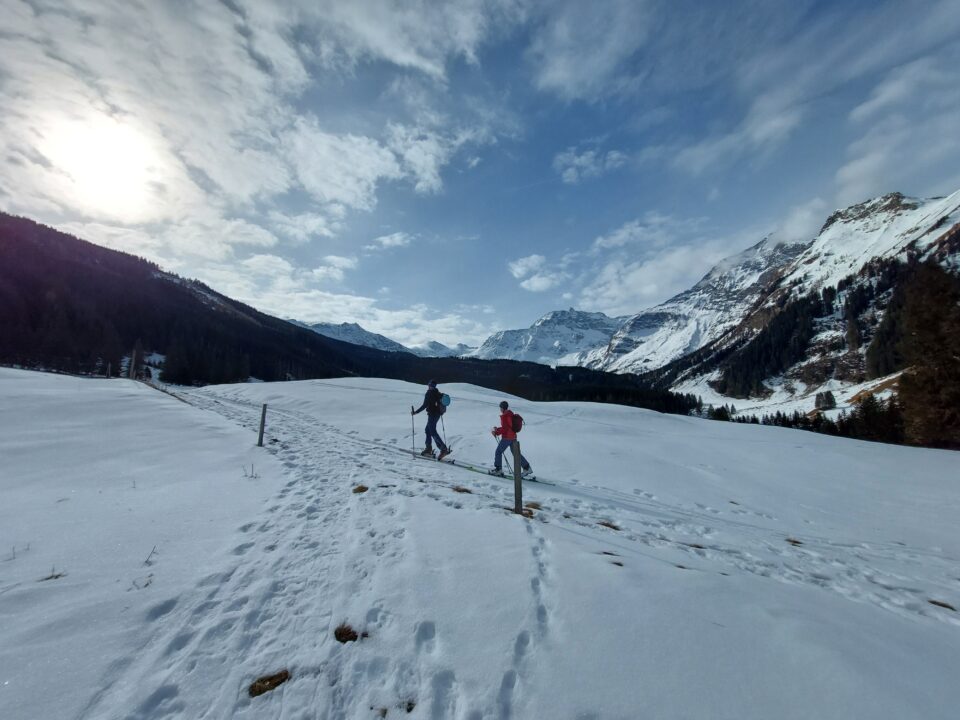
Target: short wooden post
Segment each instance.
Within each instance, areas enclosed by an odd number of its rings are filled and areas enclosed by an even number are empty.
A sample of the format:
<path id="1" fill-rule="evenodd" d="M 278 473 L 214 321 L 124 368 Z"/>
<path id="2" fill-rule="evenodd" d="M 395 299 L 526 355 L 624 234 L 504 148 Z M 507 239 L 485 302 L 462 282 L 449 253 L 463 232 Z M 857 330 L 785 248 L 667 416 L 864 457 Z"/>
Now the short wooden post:
<path id="1" fill-rule="evenodd" d="M 512 443 L 513 455 L 514 461 L 513 466 L 515 486 L 515 513 L 522 514 L 523 510 L 522 497 L 521 464 L 521 453 L 518 439 L 514 439 Z"/>
<path id="2" fill-rule="evenodd" d="M 259 448 L 263 446 L 263 438 L 264 434 L 265 424 L 267 409 L 267 405 L 265 402 L 262 406 L 262 410 L 259 431 L 258 444 Z"/>

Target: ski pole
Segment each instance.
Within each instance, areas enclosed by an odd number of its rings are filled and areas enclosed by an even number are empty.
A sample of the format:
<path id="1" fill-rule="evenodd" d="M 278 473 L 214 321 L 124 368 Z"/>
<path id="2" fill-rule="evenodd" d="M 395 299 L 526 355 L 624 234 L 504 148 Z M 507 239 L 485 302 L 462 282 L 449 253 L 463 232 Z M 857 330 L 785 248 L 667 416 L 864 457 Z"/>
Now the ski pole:
<path id="1" fill-rule="evenodd" d="M 412 454 L 416 455 L 415 446 L 415 434 L 414 413 L 414 409 L 411 405 L 411 450 Z"/>
<path id="2" fill-rule="evenodd" d="M 447 440 L 445 430 L 445 425 L 443 417 L 443 415 L 440 416 L 444 444 L 447 445 Z"/>

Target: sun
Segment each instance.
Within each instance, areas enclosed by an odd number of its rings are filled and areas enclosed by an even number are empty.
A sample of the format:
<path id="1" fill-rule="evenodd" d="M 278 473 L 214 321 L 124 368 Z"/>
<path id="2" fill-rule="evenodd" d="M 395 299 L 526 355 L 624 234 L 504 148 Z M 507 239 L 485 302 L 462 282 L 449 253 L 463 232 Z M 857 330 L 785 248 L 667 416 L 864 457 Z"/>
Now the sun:
<path id="1" fill-rule="evenodd" d="M 128 221 L 144 221 L 153 214 L 151 205 L 155 199 L 161 162 L 159 154 L 149 139 L 132 124 L 106 115 L 98 115 L 88 119 L 64 121 L 53 124 L 41 149 L 56 171 L 63 176 L 64 189 L 70 196 L 71 203 L 88 215 Z"/>

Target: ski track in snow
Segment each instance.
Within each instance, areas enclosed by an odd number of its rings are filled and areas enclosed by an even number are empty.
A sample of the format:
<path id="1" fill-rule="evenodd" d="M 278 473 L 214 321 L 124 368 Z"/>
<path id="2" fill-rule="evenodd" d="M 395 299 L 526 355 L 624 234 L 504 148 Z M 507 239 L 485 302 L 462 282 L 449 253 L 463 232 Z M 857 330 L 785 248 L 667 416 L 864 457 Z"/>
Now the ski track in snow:
<path id="1" fill-rule="evenodd" d="M 928 599 L 957 586 L 956 561 L 932 549 L 911 549 L 899 543 L 842 543 L 807 532 L 785 537 L 769 513 L 731 502 L 730 508 L 671 506 L 640 487 L 629 493 L 579 482 L 576 478 L 545 478 L 557 486 L 525 485 L 525 498 L 541 505 L 525 525 L 535 572 L 529 580 L 530 613 L 505 659 L 501 683 L 484 697 L 461 692 L 454 669 L 435 660 L 443 633 L 425 616 L 412 628 L 406 652 L 352 653 L 332 637 L 344 598 L 371 595 L 374 576 L 383 563 L 399 562 L 407 552 L 404 499 L 425 498 L 455 509 L 465 507 L 501 512 L 512 506 L 513 483 L 490 479 L 454 467 L 413 462 L 403 446 L 408 438 L 365 438 L 304 413 L 271 405 L 267 446 L 284 464 L 290 478 L 260 518 L 238 528 L 230 566 L 201 580 L 191 592 L 157 603 L 147 615 L 157 629 L 128 665 L 111 667 L 106 683 L 79 718 L 115 717 L 119 707 L 127 718 L 298 718 L 308 706 L 312 716 L 328 718 L 371 717 L 383 698 L 392 698 L 390 716 L 403 715 L 407 701 L 415 703 L 411 717 L 523 718 L 522 686 L 533 669 L 531 658 L 550 634 L 550 542 L 544 531 L 588 534 L 610 549 L 606 560 L 668 563 L 690 571 L 756 574 L 779 582 L 810 585 L 905 616 L 921 615 L 958 626 L 960 621 L 930 606 Z M 182 390 L 176 396 L 255 431 L 261 406 L 222 393 Z M 397 628 L 390 608 L 380 601 L 369 608 L 362 627 L 354 617 L 354 626 L 375 636 Z M 253 679 L 285 668 L 292 674 L 282 691 L 251 700 L 245 690 Z M 904 577 L 884 567 L 916 566 L 922 577 Z M 348 693 L 360 678 L 369 691 L 361 699 Z M 361 481 L 371 489 L 361 496 L 350 492 Z M 204 698 L 203 707 L 187 707 L 187 699 Z M 453 493 L 454 486 L 468 486 L 473 494 Z M 281 638 L 296 638 L 296 647 L 283 646 Z"/>

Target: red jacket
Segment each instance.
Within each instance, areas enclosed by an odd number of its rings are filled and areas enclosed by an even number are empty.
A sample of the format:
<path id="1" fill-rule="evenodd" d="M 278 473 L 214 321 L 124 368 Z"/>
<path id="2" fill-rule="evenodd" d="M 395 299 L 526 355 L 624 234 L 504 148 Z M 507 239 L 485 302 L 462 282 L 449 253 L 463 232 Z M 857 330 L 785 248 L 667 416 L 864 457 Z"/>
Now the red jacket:
<path id="1" fill-rule="evenodd" d="M 493 430 L 494 435 L 507 440 L 513 440 L 518 437 L 512 428 L 512 423 L 513 413 L 509 408 L 502 413 L 500 418 L 501 422 L 501 426 Z"/>

